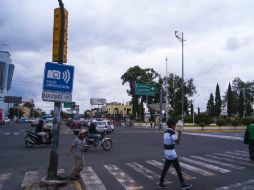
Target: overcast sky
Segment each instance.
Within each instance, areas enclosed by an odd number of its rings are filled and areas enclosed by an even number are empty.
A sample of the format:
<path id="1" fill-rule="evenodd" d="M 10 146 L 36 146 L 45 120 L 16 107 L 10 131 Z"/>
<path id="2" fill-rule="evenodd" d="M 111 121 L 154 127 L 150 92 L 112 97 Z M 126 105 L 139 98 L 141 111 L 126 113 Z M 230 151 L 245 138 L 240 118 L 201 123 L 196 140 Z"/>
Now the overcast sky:
<path id="1" fill-rule="evenodd" d="M 254 10 L 254 1 L 250 0 L 156 0 L 77 0 L 73 1 L 63 0 L 65 7 L 69 13 L 68 36 L 68 64 L 75 66 L 75 77 L 73 93 L 73 100 L 79 104 L 82 112 L 86 109 L 91 107 L 89 102 L 90 98 L 106 98 L 108 102 L 112 101 L 125 102 L 131 100 L 126 92 L 127 86 L 122 86 L 120 77 L 130 67 L 138 65 L 142 68 L 153 68 L 159 73 L 165 76 L 165 58 L 168 57 L 168 72 L 181 76 L 182 63 L 181 56 L 181 44 L 174 35 L 174 31 L 177 30 L 184 33 L 185 42 L 184 46 L 184 61 L 185 79 L 194 78 L 194 83 L 197 88 L 197 93 L 194 99 L 194 106 L 204 110 L 210 94 L 215 92 L 216 83 L 220 85 L 221 95 L 225 93 L 229 82 L 238 76 L 244 81 L 252 81 L 254 68 L 253 60 L 254 56 Z M 0 46 L 0 50 L 6 50 L 10 51 L 13 64 L 15 64 L 15 71 L 10 95 L 23 96 L 24 99 L 34 99 L 36 107 L 40 107 L 44 110 L 49 110 L 53 108 L 53 103 L 48 103 L 41 100 L 43 73 L 45 62 L 52 61 L 53 11 L 58 5 L 58 0 L 0 0 L 0 43 L 8 44 L 10 47 Z"/>

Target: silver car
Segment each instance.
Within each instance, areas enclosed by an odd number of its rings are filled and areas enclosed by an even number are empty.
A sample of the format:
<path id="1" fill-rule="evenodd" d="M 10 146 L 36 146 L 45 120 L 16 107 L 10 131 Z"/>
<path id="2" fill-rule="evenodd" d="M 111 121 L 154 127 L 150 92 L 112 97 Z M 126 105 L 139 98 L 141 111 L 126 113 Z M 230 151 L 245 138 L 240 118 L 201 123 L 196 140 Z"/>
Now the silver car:
<path id="1" fill-rule="evenodd" d="M 96 127 L 96 128 L 99 132 L 106 133 L 110 133 L 114 130 L 114 126 L 113 126 L 112 122 L 111 122 L 107 120 L 103 120 L 101 121 L 95 121 Z"/>

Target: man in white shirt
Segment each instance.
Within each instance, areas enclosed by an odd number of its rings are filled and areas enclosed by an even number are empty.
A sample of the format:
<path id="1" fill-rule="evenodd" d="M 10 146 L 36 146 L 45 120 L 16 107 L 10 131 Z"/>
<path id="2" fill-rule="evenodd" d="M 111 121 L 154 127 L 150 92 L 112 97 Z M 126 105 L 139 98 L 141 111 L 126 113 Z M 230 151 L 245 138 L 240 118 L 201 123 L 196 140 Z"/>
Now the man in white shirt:
<path id="1" fill-rule="evenodd" d="M 176 123 L 173 119 L 170 120 L 168 120 L 167 123 L 168 128 L 167 129 L 164 133 L 164 138 L 163 136 L 164 142 L 164 146 L 165 162 L 164 167 L 162 171 L 159 186 L 158 184 L 159 188 L 167 188 L 169 187 L 164 184 L 164 180 L 167 172 L 171 164 L 172 163 L 177 173 L 179 180 L 181 184 L 181 189 L 188 189 L 193 185 L 189 184 L 186 184 L 184 181 L 182 174 L 181 169 L 177 156 L 175 149 L 175 143 L 180 144 L 181 136 L 181 131 L 178 131 L 178 136 L 177 136 L 175 131 Z"/>

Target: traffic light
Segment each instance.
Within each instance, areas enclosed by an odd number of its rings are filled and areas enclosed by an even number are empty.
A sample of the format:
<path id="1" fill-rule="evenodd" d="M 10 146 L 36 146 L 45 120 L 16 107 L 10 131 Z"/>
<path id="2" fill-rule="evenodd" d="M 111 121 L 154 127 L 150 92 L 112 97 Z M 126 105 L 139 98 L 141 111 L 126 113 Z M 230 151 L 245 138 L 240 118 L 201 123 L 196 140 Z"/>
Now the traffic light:
<path id="1" fill-rule="evenodd" d="M 60 44 L 61 26 L 62 22 L 61 21 L 61 8 L 56 8 L 54 11 L 54 19 L 53 38 L 53 49 L 52 58 L 53 62 L 59 62 L 66 63 L 67 61 L 67 40 L 68 17 L 68 12 L 65 8 L 64 11 L 64 27 L 63 50 L 63 56 L 59 58 L 60 51 Z"/>

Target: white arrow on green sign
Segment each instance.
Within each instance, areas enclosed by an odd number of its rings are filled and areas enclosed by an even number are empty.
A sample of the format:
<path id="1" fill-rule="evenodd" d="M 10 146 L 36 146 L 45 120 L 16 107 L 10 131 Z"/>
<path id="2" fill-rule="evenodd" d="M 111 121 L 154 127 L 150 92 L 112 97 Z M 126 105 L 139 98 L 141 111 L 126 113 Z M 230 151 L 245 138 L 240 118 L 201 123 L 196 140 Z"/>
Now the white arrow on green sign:
<path id="1" fill-rule="evenodd" d="M 151 96 L 155 96 L 156 92 L 156 87 L 152 84 L 139 83 L 135 83 L 135 91 L 134 91 L 135 93 L 133 94 L 138 95 Z"/>

